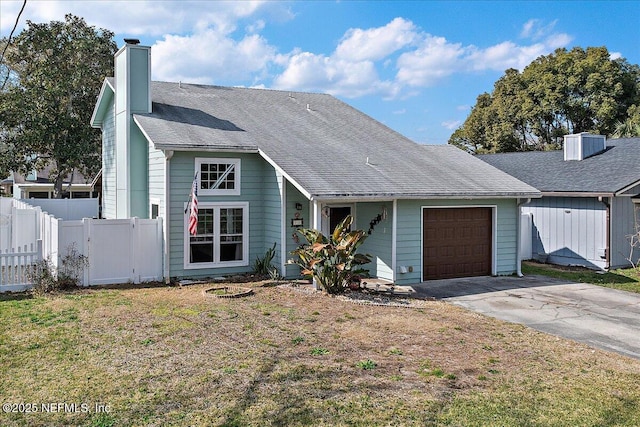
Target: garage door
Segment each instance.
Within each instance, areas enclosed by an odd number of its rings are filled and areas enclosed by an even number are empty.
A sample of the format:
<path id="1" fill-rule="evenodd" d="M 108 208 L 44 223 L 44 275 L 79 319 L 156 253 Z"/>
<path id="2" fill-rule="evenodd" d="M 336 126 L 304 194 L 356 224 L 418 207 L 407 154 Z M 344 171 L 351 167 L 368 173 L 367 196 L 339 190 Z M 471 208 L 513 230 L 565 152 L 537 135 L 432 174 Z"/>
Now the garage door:
<path id="1" fill-rule="evenodd" d="M 492 271 L 492 208 L 424 208 L 423 213 L 423 280 L 427 280 L 490 275 Z"/>

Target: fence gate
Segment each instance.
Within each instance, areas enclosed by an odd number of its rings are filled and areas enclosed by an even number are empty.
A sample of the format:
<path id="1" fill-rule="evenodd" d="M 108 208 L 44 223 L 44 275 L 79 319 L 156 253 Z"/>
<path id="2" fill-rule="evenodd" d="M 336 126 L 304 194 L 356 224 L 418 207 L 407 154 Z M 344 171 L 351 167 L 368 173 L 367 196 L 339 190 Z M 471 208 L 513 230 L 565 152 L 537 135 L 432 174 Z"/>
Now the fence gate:
<path id="1" fill-rule="evenodd" d="M 106 220 L 97 224 L 92 221 L 88 221 L 89 229 L 88 235 L 89 283 L 97 285 L 104 284 L 134 282 L 134 272 L 133 225 L 130 220 Z"/>
<path id="2" fill-rule="evenodd" d="M 88 258 L 89 266 L 85 271 L 84 283 L 92 285 L 128 283 L 162 280 L 163 276 L 162 266 L 163 256 L 162 226 L 161 219 L 147 220 L 134 218 L 130 219 L 113 219 L 107 220 L 83 219 L 83 228 L 86 245 L 84 253 Z"/>

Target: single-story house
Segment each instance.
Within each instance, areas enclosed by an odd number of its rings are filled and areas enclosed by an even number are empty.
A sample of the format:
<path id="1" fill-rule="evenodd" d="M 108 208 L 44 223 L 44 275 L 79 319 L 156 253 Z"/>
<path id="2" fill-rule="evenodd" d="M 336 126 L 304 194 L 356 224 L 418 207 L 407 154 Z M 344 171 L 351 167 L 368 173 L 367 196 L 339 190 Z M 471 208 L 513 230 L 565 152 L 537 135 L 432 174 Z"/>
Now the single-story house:
<path id="1" fill-rule="evenodd" d="M 165 242 L 164 277 L 212 277 L 251 271 L 253 261 L 276 243 L 275 263 L 283 277 L 299 276 L 299 268 L 286 262 L 303 239 L 296 230 L 301 227 L 328 231 L 349 213 L 355 218 L 354 227 L 371 232 L 361 250 L 374 256 L 368 267 L 372 276 L 404 284 L 445 277 L 512 274 L 519 271 L 518 245 L 519 205 L 540 195 L 538 190 L 452 146 L 424 146 L 415 143 L 372 118 L 329 95 L 324 94 L 150 81 L 151 48 L 130 41 L 115 54 L 115 77 L 105 79 L 90 123 L 103 131 L 103 217 L 108 218 L 163 218 Z M 186 209 L 194 177 L 198 191 L 197 235 L 189 235 Z"/>
<path id="2" fill-rule="evenodd" d="M 543 197 L 522 206 L 522 211 L 530 213 L 533 222 L 532 253 L 534 258 L 561 265 L 580 265 L 598 269 L 629 267 L 630 248 L 629 237 L 637 232 L 638 221 L 636 205 L 633 200 L 640 192 L 640 138 L 614 139 L 607 141 L 604 136 L 582 133 L 565 136 L 563 150 L 540 152 L 526 152 L 483 155 L 479 158 L 540 190 Z M 636 248 L 632 258 L 635 263 L 640 255 L 640 248 Z"/>
<path id="3" fill-rule="evenodd" d="M 11 172 L 10 176 L 0 182 L 4 193 L 18 199 L 45 198 L 53 198 L 54 188 L 54 183 L 49 177 L 52 166 L 47 166 L 39 170 L 34 170 L 26 176 L 16 172 Z M 98 197 L 100 190 L 96 186 L 96 179 L 87 178 L 78 171 L 75 171 L 66 177 L 63 182 L 63 198 L 87 198 Z"/>

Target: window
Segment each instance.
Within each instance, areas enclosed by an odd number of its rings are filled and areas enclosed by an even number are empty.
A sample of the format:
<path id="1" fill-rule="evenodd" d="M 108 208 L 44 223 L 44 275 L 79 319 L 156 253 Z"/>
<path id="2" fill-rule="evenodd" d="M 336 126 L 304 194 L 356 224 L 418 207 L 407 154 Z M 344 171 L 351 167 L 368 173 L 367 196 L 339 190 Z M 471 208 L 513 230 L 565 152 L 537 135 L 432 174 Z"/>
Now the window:
<path id="1" fill-rule="evenodd" d="M 199 195 L 240 195 L 240 159 L 210 158 L 195 158 L 196 173 L 198 174 L 198 191 Z"/>
<path id="2" fill-rule="evenodd" d="M 28 197 L 31 198 L 49 198 L 49 192 L 43 191 L 31 191 L 28 193 Z"/>
<path id="3" fill-rule="evenodd" d="M 185 268 L 205 268 L 235 266 L 248 266 L 248 203 L 215 203 L 201 202 L 198 206 L 198 213 L 197 236 L 191 236 L 188 231 L 188 215 L 185 215 L 184 231 L 185 237 Z"/>

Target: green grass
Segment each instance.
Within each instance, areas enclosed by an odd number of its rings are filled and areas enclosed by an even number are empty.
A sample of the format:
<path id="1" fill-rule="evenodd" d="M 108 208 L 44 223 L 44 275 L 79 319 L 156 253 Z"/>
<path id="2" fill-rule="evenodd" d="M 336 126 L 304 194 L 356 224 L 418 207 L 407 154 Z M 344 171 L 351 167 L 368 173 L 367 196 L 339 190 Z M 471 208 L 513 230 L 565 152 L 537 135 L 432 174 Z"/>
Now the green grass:
<path id="1" fill-rule="evenodd" d="M 592 284 L 631 292 L 640 293 L 640 278 L 638 270 L 630 268 L 613 270 L 605 273 L 599 272 L 585 268 L 571 267 L 571 268 L 531 262 L 523 262 L 522 267 L 523 274 L 536 275 L 543 275 L 575 282 Z"/>
<path id="2" fill-rule="evenodd" d="M 203 296 L 204 286 L 116 290 L 86 290 L 40 298 L 0 295 L 0 402 L 45 404 L 55 402 L 108 406 L 109 412 L 0 413 L 0 426 L 144 426 L 148 425 L 281 426 L 635 426 L 640 425 L 640 361 L 547 335 L 516 325 L 472 313 L 435 300 L 417 309 L 362 306 L 333 298 L 274 287 L 256 288 L 253 297 L 223 300 Z"/>
<path id="3" fill-rule="evenodd" d="M 366 360 L 359 361 L 356 365 L 357 367 L 362 369 L 365 370 L 372 370 L 376 368 L 378 364 L 374 361 L 370 359 L 366 359 Z"/>

